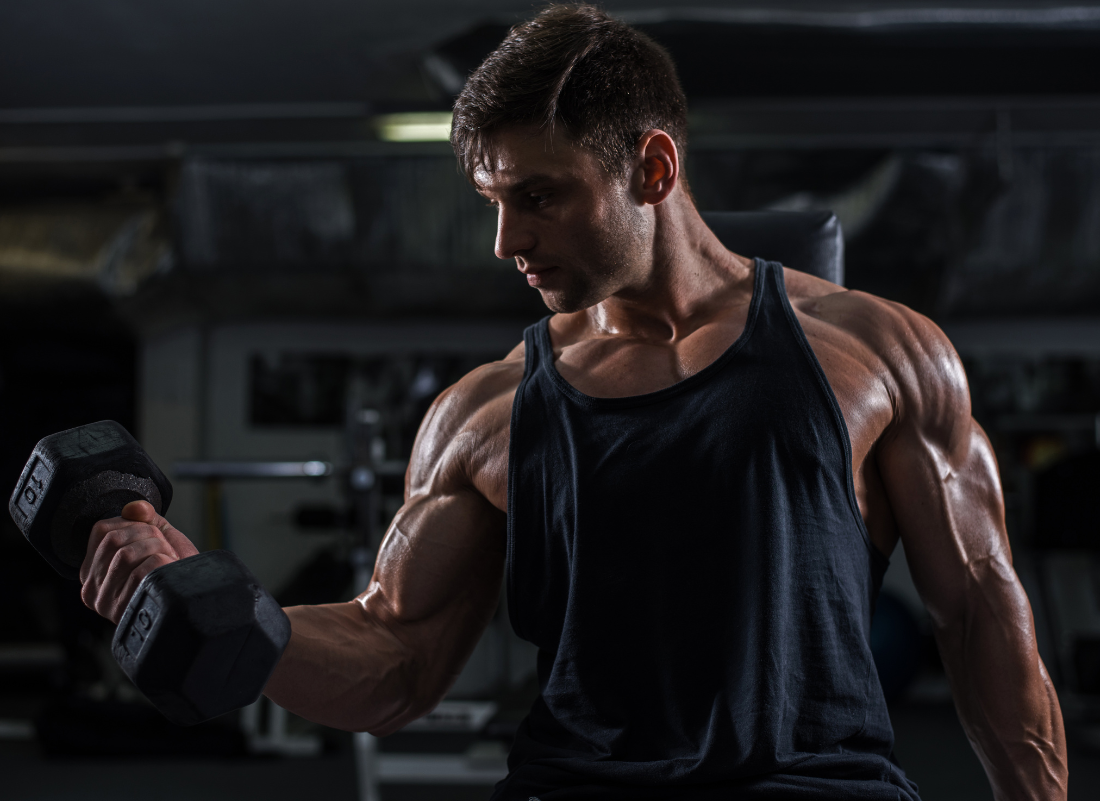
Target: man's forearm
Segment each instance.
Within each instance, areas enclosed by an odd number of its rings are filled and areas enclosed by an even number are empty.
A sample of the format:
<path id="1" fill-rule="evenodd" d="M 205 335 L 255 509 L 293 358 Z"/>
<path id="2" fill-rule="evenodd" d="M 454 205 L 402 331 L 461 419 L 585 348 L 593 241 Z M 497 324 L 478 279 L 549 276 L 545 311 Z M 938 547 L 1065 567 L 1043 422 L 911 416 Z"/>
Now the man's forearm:
<path id="1" fill-rule="evenodd" d="M 423 699 L 414 687 L 414 654 L 385 628 L 367 617 L 361 604 L 355 601 L 349 603 L 291 607 L 285 610 L 291 622 L 292 632 L 290 643 L 263 693 L 281 706 L 312 721 L 340 729 L 386 734 L 431 709 L 434 699 Z"/>
<path id="2" fill-rule="evenodd" d="M 1067 763 L 1063 724 L 1057 696 L 1035 647 L 1032 616 L 1027 601 L 1014 575 L 1001 577 L 1002 591 L 995 599 L 984 594 L 959 619 L 937 632 L 937 638 L 951 684 L 960 720 L 991 781 L 997 801 L 1031 800 L 1054 801 L 1067 798 Z"/>

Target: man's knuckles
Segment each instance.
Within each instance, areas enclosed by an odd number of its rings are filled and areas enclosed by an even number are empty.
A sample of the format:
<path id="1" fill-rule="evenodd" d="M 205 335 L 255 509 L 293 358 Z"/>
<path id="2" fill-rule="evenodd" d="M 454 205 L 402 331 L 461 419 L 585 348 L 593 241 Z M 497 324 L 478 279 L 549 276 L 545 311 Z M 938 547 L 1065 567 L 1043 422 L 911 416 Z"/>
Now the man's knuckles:
<path id="1" fill-rule="evenodd" d="M 120 518 L 114 518 L 101 520 L 92 525 L 91 534 L 92 541 L 97 541 L 101 540 L 110 532 L 119 526 L 119 524 L 125 522 Z"/>
<path id="2" fill-rule="evenodd" d="M 149 558 L 155 556 L 163 557 L 162 562 L 166 564 L 171 561 L 175 561 L 175 556 L 168 544 L 162 540 L 151 537 L 132 540 L 123 544 L 115 550 L 107 573 L 120 571 L 131 573 L 142 565 Z"/>
<path id="3" fill-rule="evenodd" d="M 103 536 L 99 545 L 98 550 L 106 555 L 131 546 L 136 543 L 141 542 L 147 546 L 157 547 L 166 552 L 174 555 L 175 551 L 159 529 L 151 524 L 132 524 L 124 528 L 112 529 Z"/>
<path id="4" fill-rule="evenodd" d="M 155 526 L 145 525 L 112 530 L 105 534 L 95 551 L 87 557 L 81 567 L 80 578 L 89 593 L 98 593 L 98 588 L 119 575 L 127 576 L 151 556 L 156 555 L 160 558 L 157 566 L 178 560 L 176 551 Z"/>
<path id="5" fill-rule="evenodd" d="M 155 570 L 178 560 L 163 553 L 155 553 L 147 556 L 132 570 L 128 581 L 126 599 L 128 603 L 129 597 L 145 577 Z"/>
<path id="6" fill-rule="evenodd" d="M 126 541 L 129 536 L 141 535 L 133 529 L 156 529 L 148 524 L 138 523 L 120 518 L 114 518 L 97 522 L 93 527 L 88 542 L 88 553 L 92 554 L 101 549 L 104 543 L 111 543 L 120 544 Z"/>

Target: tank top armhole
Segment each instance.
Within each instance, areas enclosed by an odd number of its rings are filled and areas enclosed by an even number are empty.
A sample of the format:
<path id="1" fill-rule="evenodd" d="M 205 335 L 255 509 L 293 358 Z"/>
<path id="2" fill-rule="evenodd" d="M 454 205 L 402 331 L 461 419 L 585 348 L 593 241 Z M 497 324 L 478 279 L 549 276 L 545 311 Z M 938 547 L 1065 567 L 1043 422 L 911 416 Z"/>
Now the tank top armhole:
<path id="1" fill-rule="evenodd" d="M 795 313 L 785 289 L 784 266 L 774 262 L 770 271 L 774 274 L 775 289 L 787 320 L 795 337 L 817 380 L 832 413 L 834 428 L 841 445 L 844 462 L 844 473 L 850 511 L 873 560 L 877 558 L 883 560 L 883 564 L 889 565 L 889 558 L 878 549 L 872 541 L 861 514 L 855 494 L 850 435 L 837 399 L 820 363 L 815 354 Z"/>
<path id="2" fill-rule="evenodd" d="M 517 460 L 517 437 L 521 420 L 522 401 L 528 384 L 540 363 L 541 351 L 540 333 L 545 330 L 546 319 L 528 327 L 524 332 L 524 373 L 515 393 L 510 417 L 507 486 L 506 547 L 506 599 L 511 610 L 516 609 L 515 585 L 515 496 Z M 510 616 L 515 630 L 515 622 L 520 616 L 510 612 Z M 522 632 L 516 630 L 516 634 L 522 637 Z"/>

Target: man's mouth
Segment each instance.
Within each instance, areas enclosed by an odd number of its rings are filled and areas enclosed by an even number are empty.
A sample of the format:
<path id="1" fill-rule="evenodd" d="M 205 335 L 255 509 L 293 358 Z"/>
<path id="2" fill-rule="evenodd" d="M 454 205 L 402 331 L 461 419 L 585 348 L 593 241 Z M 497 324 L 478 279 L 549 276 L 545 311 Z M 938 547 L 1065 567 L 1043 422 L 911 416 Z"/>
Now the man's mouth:
<path id="1" fill-rule="evenodd" d="M 520 270 L 526 275 L 529 286 L 536 287 L 542 286 L 545 281 L 558 269 L 556 266 L 542 267 L 532 267 L 528 265 Z"/>

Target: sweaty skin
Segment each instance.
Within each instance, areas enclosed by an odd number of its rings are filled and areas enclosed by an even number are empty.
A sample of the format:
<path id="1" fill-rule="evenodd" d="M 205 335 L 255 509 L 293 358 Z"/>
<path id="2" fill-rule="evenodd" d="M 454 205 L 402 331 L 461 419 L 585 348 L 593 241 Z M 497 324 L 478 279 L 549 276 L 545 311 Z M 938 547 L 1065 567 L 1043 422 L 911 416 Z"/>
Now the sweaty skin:
<path id="1" fill-rule="evenodd" d="M 889 555 L 901 539 L 918 590 L 929 611 L 963 726 L 990 779 L 996 799 L 1065 799 L 1067 768 L 1062 718 L 1054 690 L 1037 650 L 1031 609 L 1012 566 L 997 468 L 988 439 L 972 418 L 967 382 L 957 354 L 935 324 L 903 306 L 787 269 L 785 279 L 792 306 L 838 400 L 850 434 L 857 500 L 875 547 Z M 576 389 L 596 397 L 622 397 L 657 391 L 696 373 L 725 351 L 744 328 L 755 276 L 752 261 L 727 251 L 704 225 L 680 180 L 674 142 L 658 129 L 644 134 L 621 179 L 607 177 L 591 154 L 559 135 L 552 140 L 520 128 L 499 133 L 492 163 L 477 174 L 478 189 L 498 210 L 497 256 L 513 260 L 556 315 L 550 324 L 557 369 Z M 288 608 L 293 638 L 264 692 L 284 708 L 329 726 L 386 735 L 431 710 L 448 691 L 495 611 L 503 575 L 510 412 L 525 362 L 522 344 L 503 360 L 475 370 L 438 397 L 421 426 L 406 478 L 406 498 L 382 544 L 370 587 L 349 603 Z M 82 572 L 84 601 L 116 623 L 139 580 L 156 566 L 194 553 L 194 547 L 146 504 L 134 503 L 119 518 L 96 525 Z"/>

